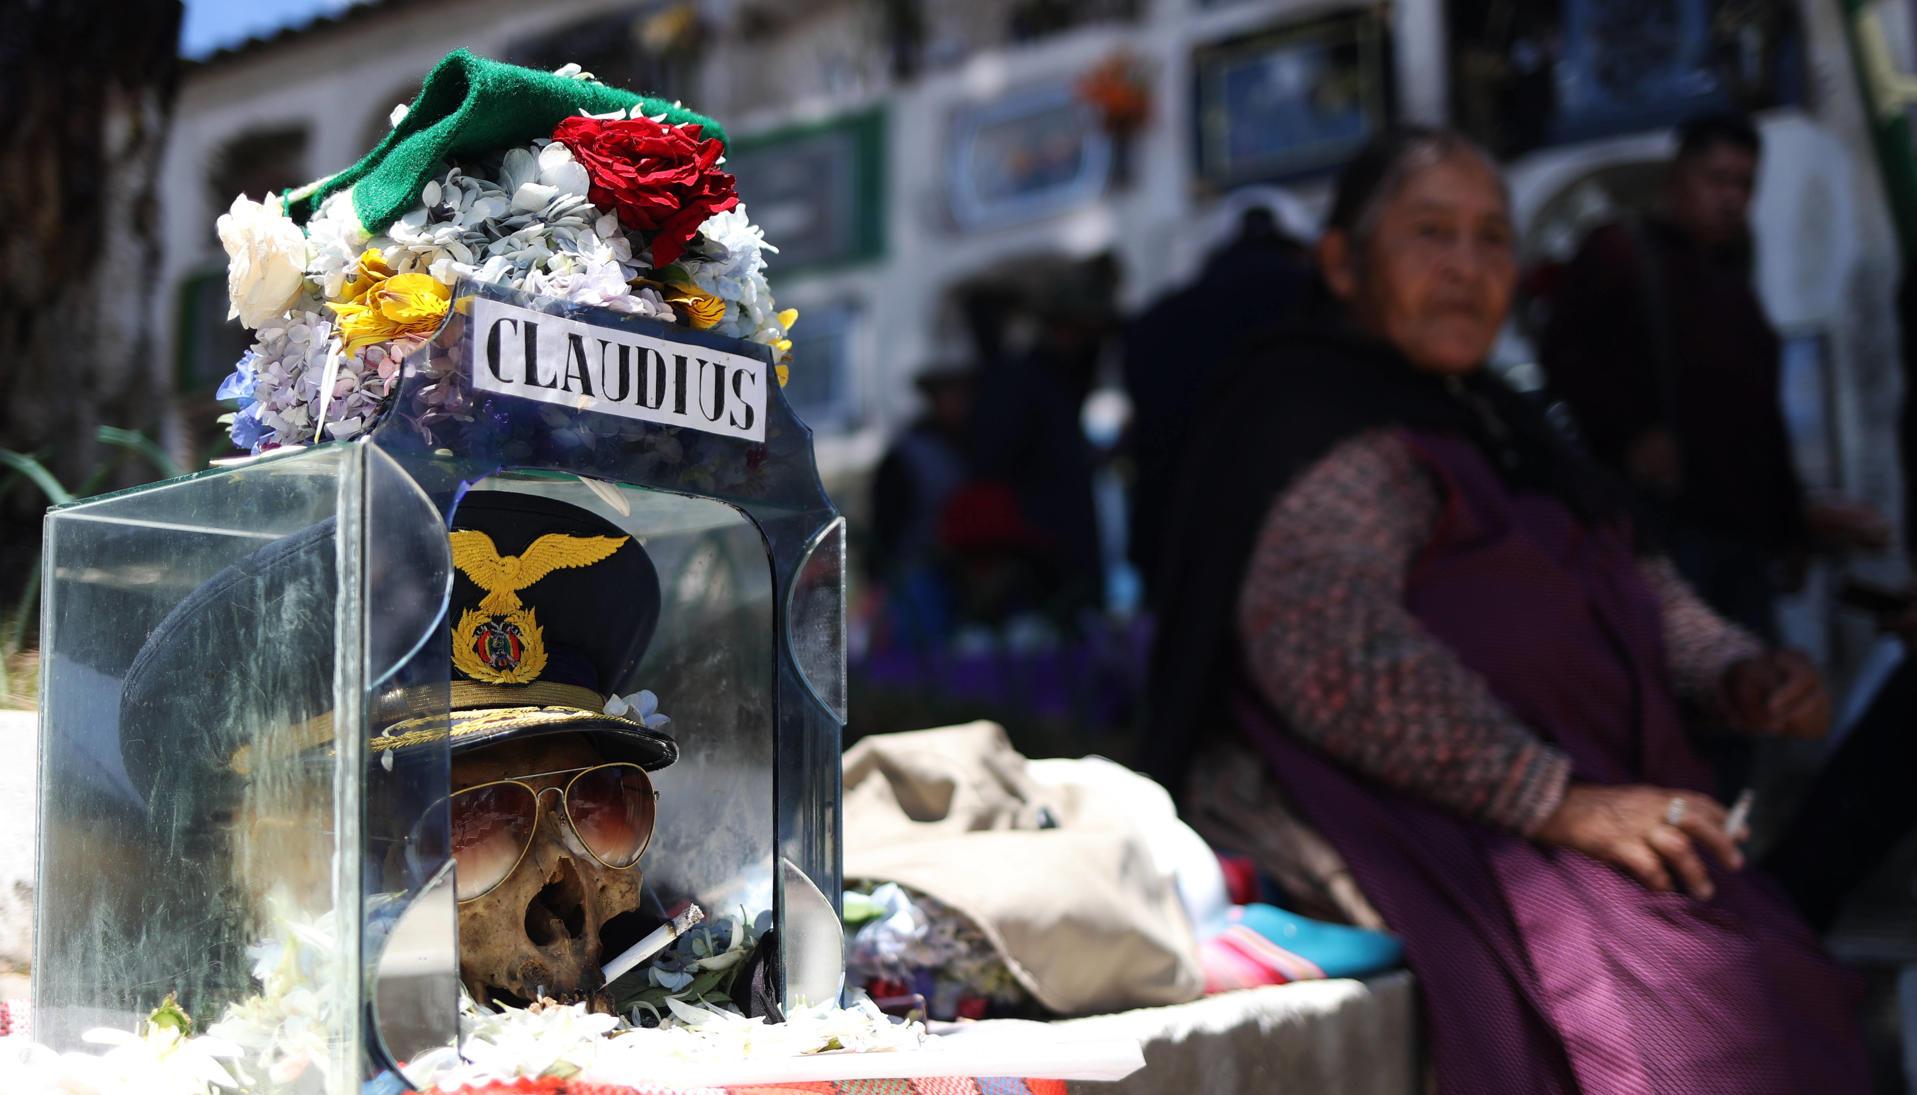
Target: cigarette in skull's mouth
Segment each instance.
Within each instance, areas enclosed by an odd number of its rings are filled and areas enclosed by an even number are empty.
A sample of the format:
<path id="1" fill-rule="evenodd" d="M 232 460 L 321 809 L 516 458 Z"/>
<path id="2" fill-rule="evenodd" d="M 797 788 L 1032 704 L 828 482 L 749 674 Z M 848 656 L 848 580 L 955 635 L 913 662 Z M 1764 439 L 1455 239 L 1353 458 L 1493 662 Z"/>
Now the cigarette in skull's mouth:
<path id="1" fill-rule="evenodd" d="M 609 984 L 665 948 L 674 940 L 704 919 L 704 912 L 697 904 L 689 904 L 687 908 L 653 931 L 636 944 L 604 965 L 603 971 L 604 981 Z"/>

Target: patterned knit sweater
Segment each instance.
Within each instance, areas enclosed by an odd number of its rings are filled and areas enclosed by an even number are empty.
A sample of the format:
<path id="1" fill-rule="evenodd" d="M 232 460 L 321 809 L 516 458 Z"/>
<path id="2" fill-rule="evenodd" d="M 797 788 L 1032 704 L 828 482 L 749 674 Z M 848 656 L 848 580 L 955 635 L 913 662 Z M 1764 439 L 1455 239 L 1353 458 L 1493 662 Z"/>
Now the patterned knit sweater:
<path id="1" fill-rule="evenodd" d="M 1341 443 L 1291 482 L 1270 507 L 1252 554 L 1238 606 L 1239 629 L 1253 684 L 1298 735 L 1331 757 L 1378 782 L 1462 815 L 1529 836 L 1562 800 L 1570 769 L 1568 757 L 1536 735 L 1497 700 L 1486 682 L 1422 627 L 1405 606 L 1406 577 L 1416 556 L 1431 539 L 1444 502 L 1437 482 L 1395 431 L 1378 429 Z M 1680 697 L 1716 708 L 1723 674 L 1733 663 L 1762 652 L 1757 640 L 1712 613 L 1660 557 L 1643 563 L 1643 576 L 1661 604 L 1669 674 Z"/>

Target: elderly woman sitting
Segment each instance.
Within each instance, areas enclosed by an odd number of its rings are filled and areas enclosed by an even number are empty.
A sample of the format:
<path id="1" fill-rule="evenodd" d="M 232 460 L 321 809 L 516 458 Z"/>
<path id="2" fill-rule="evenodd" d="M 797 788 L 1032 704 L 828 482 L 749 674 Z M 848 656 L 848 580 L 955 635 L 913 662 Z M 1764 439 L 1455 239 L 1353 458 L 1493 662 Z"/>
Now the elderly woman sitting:
<path id="1" fill-rule="evenodd" d="M 1164 577 L 1152 727 L 1156 774 L 1179 786 L 1201 736 L 1229 736 L 1254 749 L 1283 797 L 1336 851 L 1421 978 L 1438 1087 L 1445 1092 L 1842 1092 L 1869 1086 L 1848 983 L 1773 888 L 1746 867 L 1682 719 L 1687 700 L 1753 732 L 1815 736 L 1828 726 L 1828 702 L 1817 674 L 1801 656 L 1771 652 L 1709 612 L 1632 526 L 1624 498 L 1483 363 L 1509 311 L 1515 272 L 1514 232 L 1504 185 L 1486 154 L 1453 133 L 1412 130 L 1388 136 L 1363 153 L 1341 177 L 1319 262 L 1334 305 L 1318 325 L 1267 339 L 1228 373 L 1189 459 Z M 1225 793 L 1200 774 L 1186 785 L 1200 800 Z"/>

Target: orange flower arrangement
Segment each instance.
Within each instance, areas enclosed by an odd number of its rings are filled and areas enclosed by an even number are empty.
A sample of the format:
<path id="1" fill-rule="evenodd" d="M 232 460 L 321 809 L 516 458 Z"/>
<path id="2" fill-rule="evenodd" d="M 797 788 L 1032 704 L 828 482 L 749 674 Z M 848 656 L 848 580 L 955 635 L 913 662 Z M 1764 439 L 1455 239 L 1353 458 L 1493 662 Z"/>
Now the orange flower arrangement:
<path id="1" fill-rule="evenodd" d="M 1148 120 L 1151 112 L 1151 94 L 1148 80 L 1137 60 L 1128 53 L 1120 52 L 1112 55 L 1082 76 L 1076 86 L 1078 96 L 1098 109 L 1103 127 L 1115 137 L 1133 133 Z"/>

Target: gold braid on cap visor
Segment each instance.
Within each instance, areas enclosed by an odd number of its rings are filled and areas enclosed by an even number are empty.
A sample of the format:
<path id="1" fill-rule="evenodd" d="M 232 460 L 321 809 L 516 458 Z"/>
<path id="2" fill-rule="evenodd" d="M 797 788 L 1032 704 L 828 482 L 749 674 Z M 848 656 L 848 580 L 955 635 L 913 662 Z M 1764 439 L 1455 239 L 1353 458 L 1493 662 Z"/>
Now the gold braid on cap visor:
<path id="1" fill-rule="evenodd" d="M 446 693 L 448 708 L 398 719 L 370 739 L 369 746 L 376 752 L 404 748 L 444 738 L 454 739 L 490 732 L 527 721 L 528 716 L 537 712 L 542 726 L 573 722 L 615 722 L 641 724 L 603 713 L 604 697 L 584 686 L 542 682 L 521 686 L 500 686 L 471 681 L 453 681 Z M 290 753 L 328 745 L 334 738 L 334 713 L 328 712 L 294 725 L 282 740 Z M 399 700 L 400 704 L 415 709 L 437 707 L 439 690 L 429 686 Z M 254 745 L 248 744 L 235 751 L 229 762 L 231 769 L 242 776 L 251 773 Z"/>

